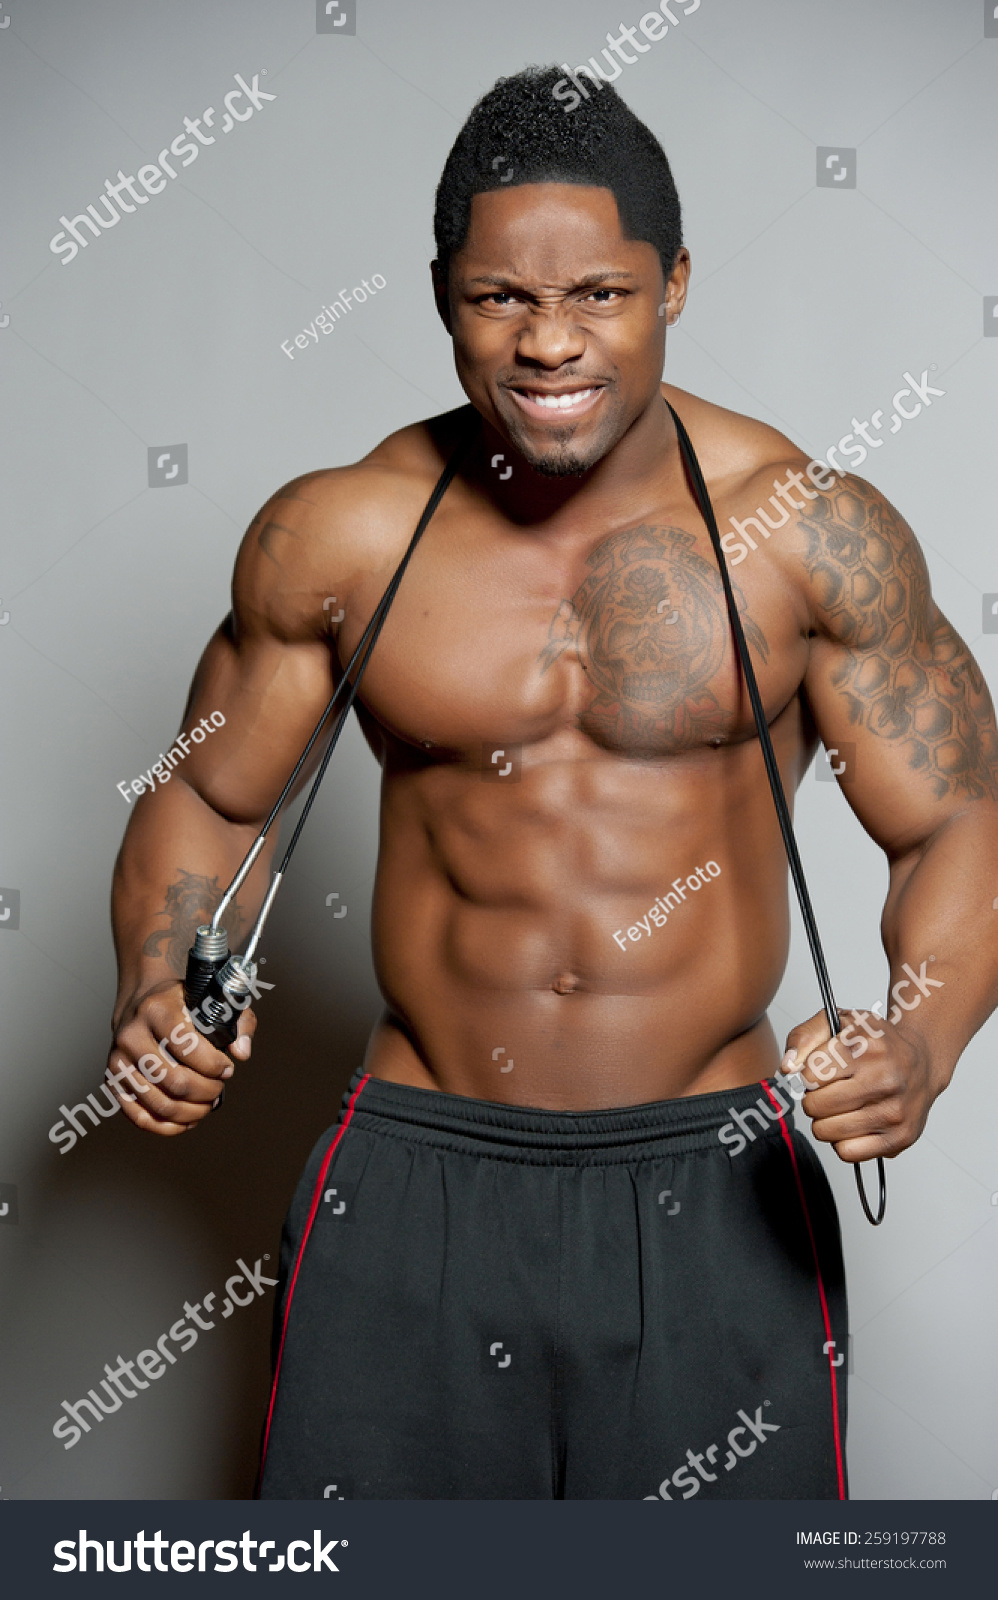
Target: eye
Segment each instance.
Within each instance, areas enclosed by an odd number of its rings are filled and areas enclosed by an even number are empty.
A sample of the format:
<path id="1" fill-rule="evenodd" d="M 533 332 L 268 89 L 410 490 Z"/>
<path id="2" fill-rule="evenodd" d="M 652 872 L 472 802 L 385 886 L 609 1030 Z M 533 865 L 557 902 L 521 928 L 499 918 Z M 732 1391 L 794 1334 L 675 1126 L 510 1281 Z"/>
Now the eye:
<path id="1" fill-rule="evenodd" d="M 515 296 L 505 291 L 494 291 L 479 298 L 476 303 L 480 305 L 491 305 L 504 307 L 515 303 Z"/>
<path id="2" fill-rule="evenodd" d="M 586 298 L 594 301 L 599 304 L 610 304 L 612 299 L 621 297 L 621 291 L 615 289 L 603 288 L 599 288 L 592 291 Z"/>

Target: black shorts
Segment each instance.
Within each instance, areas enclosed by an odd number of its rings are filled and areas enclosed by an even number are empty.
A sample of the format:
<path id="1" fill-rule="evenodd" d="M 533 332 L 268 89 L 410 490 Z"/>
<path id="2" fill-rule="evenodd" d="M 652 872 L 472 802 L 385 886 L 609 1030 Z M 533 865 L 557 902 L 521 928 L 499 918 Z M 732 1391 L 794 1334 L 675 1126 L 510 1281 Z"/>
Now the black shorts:
<path id="1" fill-rule="evenodd" d="M 781 1112 L 770 1084 L 610 1111 L 571 1113 L 506 1106 L 355 1077 L 339 1125 L 322 1136 L 310 1157 L 285 1224 L 275 1335 L 275 1379 L 265 1434 L 259 1494 L 266 1499 L 456 1499 L 845 1499 L 847 1312 L 838 1224 L 831 1192 L 809 1143 Z"/>

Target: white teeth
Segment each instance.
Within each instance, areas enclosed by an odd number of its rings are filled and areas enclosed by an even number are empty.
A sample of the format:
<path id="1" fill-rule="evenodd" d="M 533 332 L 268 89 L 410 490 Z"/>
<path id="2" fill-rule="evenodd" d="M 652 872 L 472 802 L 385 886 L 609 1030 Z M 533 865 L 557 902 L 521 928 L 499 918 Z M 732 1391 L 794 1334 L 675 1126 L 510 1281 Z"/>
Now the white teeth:
<path id="1" fill-rule="evenodd" d="M 529 394 L 529 398 L 536 403 L 547 408 L 556 409 L 567 409 L 588 398 L 595 390 L 589 389 L 560 395 L 543 395 L 536 393 Z"/>

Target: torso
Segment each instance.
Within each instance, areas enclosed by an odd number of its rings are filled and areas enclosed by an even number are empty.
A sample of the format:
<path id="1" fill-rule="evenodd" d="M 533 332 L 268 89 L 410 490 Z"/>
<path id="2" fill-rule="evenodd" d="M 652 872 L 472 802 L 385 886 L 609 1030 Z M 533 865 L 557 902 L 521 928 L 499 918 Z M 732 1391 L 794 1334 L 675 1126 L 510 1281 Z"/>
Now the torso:
<path id="1" fill-rule="evenodd" d="M 509 1103 L 576 1109 L 634 1104 L 748 1083 L 774 1070 L 780 1053 L 765 1013 L 783 974 L 789 935 L 785 858 L 750 708 L 741 685 L 718 570 L 706 530 L 677 467 L 665 477 L 656 499 L 606 526 L 546 534 L 507 519 L 488 498 L 457 479 L 441 504 L 409 569 L 364 681 L 362 724 L 384 767 L 381 842 L 373 912 L 373 955 L 387 1010 L 368 1047 L 366 1071 L 395 1081 Z M 790 571 L 768 548 L 732 574 L 787 792 L 792 793 L 814 745 L 800 687 L 808 660 L 808 607 Z M 772 435 L 724 434 L 728 414 L 669 389 L 703 461 L 720 526 L 751 511 Z M 347 660 L 391 568 L 378 565 L 355 583 L 336 644 Z M 427 494 L 440 465 L 427 440 Z M 412 528 L 387 541 L 395 558 Z"/>

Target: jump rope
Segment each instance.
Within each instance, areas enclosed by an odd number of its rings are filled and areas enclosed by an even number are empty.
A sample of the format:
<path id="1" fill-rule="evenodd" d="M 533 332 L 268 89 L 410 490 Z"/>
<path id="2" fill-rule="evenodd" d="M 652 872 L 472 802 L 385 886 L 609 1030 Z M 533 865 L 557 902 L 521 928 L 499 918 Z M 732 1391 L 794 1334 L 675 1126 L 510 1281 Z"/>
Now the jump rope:
<path id="1" fill-rule="evenodd" d="M 455 475 L 477 428 L 477 420 L 456 448 L 434 488 L 411 539 L 331 697 L 281 793 L 217 907 L 210 923 L 198 928 L 187 961 L 184 990 L 186 1005 L 199 1032 L 227 1046 L 236 1036 L 239 1012 L 249 1005 L 258 970 L 254 956 L 276 896 L 357 693 L 369 660 L 416 546 Z M 779 824 L 831 1035 L 836 1037 L 842 1028 L 797 847 L 787 801 L 741 619 L 736 604 L 714 513 L 700 465 L 681 419 L 669 404 L 688 481 L 707 527 L 718 565 L 736 648 L 747 688 Z M 230 953 L 222 916 L 251 871 L 278 816 L 343 694 L 333 731 L 284 855 L 275 872 L 242 956 Z M 877 1215 L 870 1210 L 859 1162 L 854 1169 L 861 1207 L 871 1225 L 880 1226 L 886 1213 L 887 1186 L 883 1157 L 876 1157 L 879 1193 Z"/>

